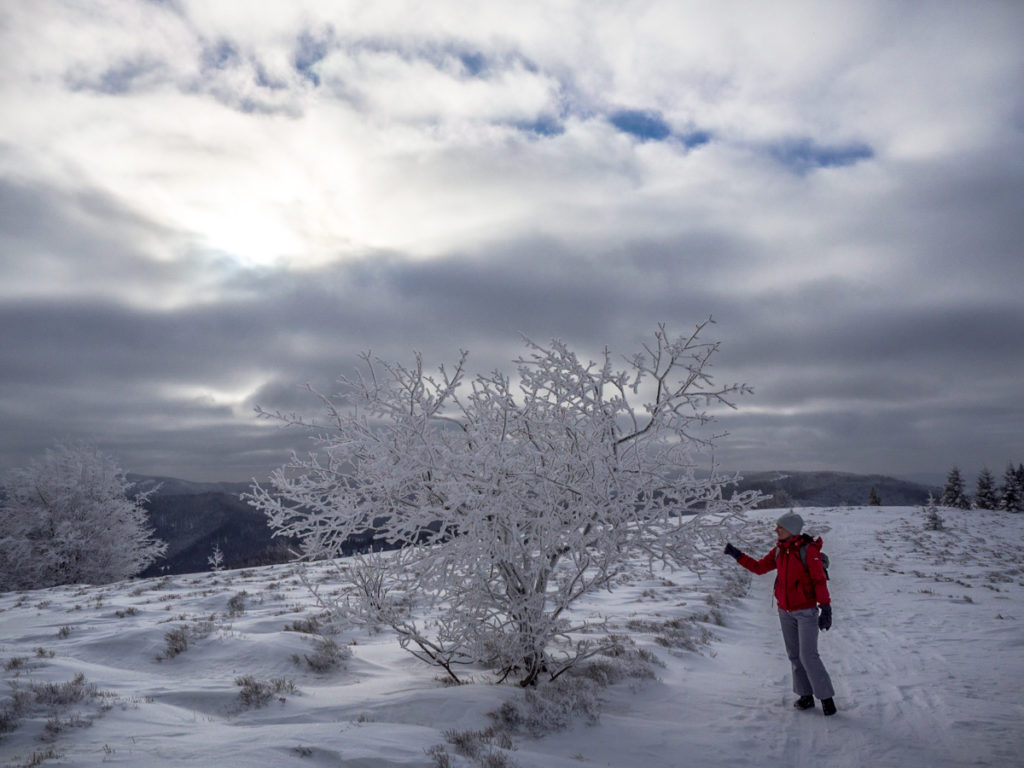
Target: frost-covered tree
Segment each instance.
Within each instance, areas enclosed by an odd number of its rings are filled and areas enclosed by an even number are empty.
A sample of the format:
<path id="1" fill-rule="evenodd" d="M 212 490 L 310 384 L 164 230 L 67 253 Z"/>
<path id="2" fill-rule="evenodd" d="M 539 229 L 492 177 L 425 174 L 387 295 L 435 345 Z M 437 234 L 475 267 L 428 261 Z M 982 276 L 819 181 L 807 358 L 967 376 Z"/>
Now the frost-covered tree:
<path id="1" fill-rule="evenodd" d="M 211 554 L 208 558 L 208 563 L 211 571 L 217 572 L 224 569 L 224 555 L 218 544 L 215 544 Z"/>
<path id="2" fill-rule="evenodd" d="M 986 467 L 979 473 L 974 501 L 975 508 L 985 510 L 994 510 L 999 508 L 999 499 L 996 490 L 994 477 L 989 469 Z"/>
<path id="3" fill-rule="evenodd" d="M 41 458 L 24 468 L 13 471 L 6 482 L 6 499 L 0 511 L 0 585 L 3 589 L 36 588 L 72 583 L 107 583 L 137 574 L 166 551 L 166 544 L 153 539 L 144 505 L 146 494 L 127 497 L 132 484 L 113 459 L 91 446 L 83 444 L 58 444 Z"/>
<path id="4" fill-rule="evenodd" d="M 944 487 L 940 501 L 941 505 L 945 507 L 964 509 L 971 509 L 971 501 L 966 495 L 964 489 L 964 485 L 959 468 L 954 466 L 948 474 L 946 483 Z"/>
<path id="5" fill-rule="evenodd" d="M 717 540 L 721 525 L 759 501 L 755 493 L 724 495 L 733 479 L 698 472 L 694 449 L 709 448 L 715 438 L 701 435 L 709 406 L 731 405 L 730 397 L 750 390 L 745 385 L 715 386 L 708 372 L 709 359 L 719 346 L 698 339 L 708 320 L 691 335 L 672 338 L 660 327 L 651 343 L 617 367 L 607 349 L 599 363 L 585 363 L 560 340 L 544 346 L 525 340 L 527 353 L 518 360 L 515 380 L 500 372 L 468 376 L 465 351 L 456 364 L 428 374 L 419 355 L 410 368 L 364 355 L 357 375 L 340 379 L 342 394 L 320 397 L 329 421 L 317 438 L 319 451 L 293 459 L 273 474 L 266 488 L 255 484 L 248 501 L 266 513 L 275 534 L 298 538 L 306 560 L 340 555 L 345 540 L 373 538 L 399 551 L 363 555 L 355 565 L 338 570 L 358 586 L 359 611 L 396 629 L 401 644 L 421 659 L 444 668 L 454 680 L 459 664 L 483 664 L 528 686 L 544 675 L 554 678 L 603 646 L 599 634 L 575 635 L 567 611 L 583 596 L 614 584 L 635 557 L 697 569 L 706 544 Z M 414 619 L 408 604 L 412 598 L 428 600 L 434 609 L 426 621 Z M 290 424 L 311 425 L 298 417 L 263 413 Z"/>

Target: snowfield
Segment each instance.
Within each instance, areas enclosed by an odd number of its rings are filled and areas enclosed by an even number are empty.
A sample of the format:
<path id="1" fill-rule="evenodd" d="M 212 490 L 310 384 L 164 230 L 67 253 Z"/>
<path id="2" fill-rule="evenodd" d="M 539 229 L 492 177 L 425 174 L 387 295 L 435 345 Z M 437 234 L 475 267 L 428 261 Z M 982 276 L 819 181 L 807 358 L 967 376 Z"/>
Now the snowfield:
<path id="1" fill-rule="evenodd" d="M 924 512 L 917 507 L 801 509 L 808 532 L 822 535 L 829 555 L 835 627 L 821 637 L 820 650 L 836 687 L 837 717 L 793 710 L 790 675 L 771 595 L 773 576 L 751 577 L 729 558 L 711 552 L 714 567 L 700 579 L 687 572 L 636 573 L 613 592 L 592 596 L 577 614 L 606 621 L 623 639 L 623 657 L 597 659 L 577 677 L 562 679 L 562 699 L 551 695 L 550 685 L 529 696 L 515 685 L 493 685 L 486 670 L 474 671 L 471 685 L 444 685 L 441 674 L 403 651 L 388 631 L 342 626 L 330 635 L 309 592 L 289 566 L 137 580 L 97 587 L 65 587 L 0 595 L 0 765 L 302 767 L 478 766 L 671 768 L 709 765 L 922 767 L 1024 765 L 1024 514 L 941 510 L 947 530 L 926 532 Z M 746 539 L 733 542 L 756 557 L 768 552 L 776 511 L 750 512 Z"/>

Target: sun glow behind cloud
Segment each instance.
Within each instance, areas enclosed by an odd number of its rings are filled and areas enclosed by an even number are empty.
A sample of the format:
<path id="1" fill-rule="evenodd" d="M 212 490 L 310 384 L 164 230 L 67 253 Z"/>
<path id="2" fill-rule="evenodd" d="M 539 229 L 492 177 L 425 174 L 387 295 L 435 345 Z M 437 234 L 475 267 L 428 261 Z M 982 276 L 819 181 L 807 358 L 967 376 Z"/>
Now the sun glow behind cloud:
<path id="1" fill-rule="evenodd" d="M 68 169 L 167 228 L 181 232 L 194 248 L 226 255 L 243 267 L 309 269 L 379 250 L 421 258 L 486 246 L 488 241 L 542 235 L 562 240 L 613 235 L 619 241 L 666 228 L 664 191 L 682 179 L 703 177 L 714 187 L 728 185 L 753 151 L 806 174 L 821 166 L 854 164 L 873 156 L 869 144 L 816 141 L 807 135 L 751 138 L 722 105 L 722 91 L 696 86 L 689 57 L 671 42 L 665 9 L 642 18 L 651 45 L 616 70 L 616 47 L 609 46 L 584 74 L 572 70 L 571 57 L 598 55 L 578 37 L 562 40 L 526 23 L 536 13 L 527 10 L 495 37 L 492 13 L 459 19 L 452 32 L 390 28 L 387 13 L 364 13 L 312 23 L 319 13 L 282 13 L 279 27 L 265 20 L 229 31 L 230 5 L 216 12 L 194 8 L 194 20 L 161 8 L 127 4 L 128 16 L 93 14 L 34 30 L 42 49 L 20 43 L 29 65 L 45 62 L 37 100 L 50 115 L 61 109 L 68 131 L 57 134 L 27 120 L 18 142 L 37 149 L 21 162 L 48 165 L 54 178 Z M 673 69 L 689 88 L 677 104 L 647 92 Z M 583 21 L 597 40 L 606 40 L 621 19 L 598 14 Z M 734 151 L 715 152 L 717 163 L 698 169 L 678 161 L 718 143 Z M 155 30 L 147 36 L 115 34 L 144 21 Z M 60 40 L 75 55 L 38 54 Z M 637 99 L 667 104 L 665 110 L 628 106 Z M 115 45 L 97 48 L 92 43 L 113 33 Z M 687 228 L 687 219 L 675 220 L 676 231 Z"/>

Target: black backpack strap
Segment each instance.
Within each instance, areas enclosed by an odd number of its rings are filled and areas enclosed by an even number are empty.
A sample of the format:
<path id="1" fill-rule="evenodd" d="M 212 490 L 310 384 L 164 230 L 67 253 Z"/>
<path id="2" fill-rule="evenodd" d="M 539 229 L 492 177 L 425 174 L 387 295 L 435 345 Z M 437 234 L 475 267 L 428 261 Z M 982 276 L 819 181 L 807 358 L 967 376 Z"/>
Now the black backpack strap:
<path id="1" fill-rule="evenodd" d="M 811 543 L 814 543 L 814 539 L 806 534 L 802 534 L 804 541 L 799 550 L 801 560 L 809 575 L 810 573 L 806 554 L 808 548 Z M 827 557 L 824 553 L 821 553 L 823 571 L 826 579 L 829 580 Z"/>

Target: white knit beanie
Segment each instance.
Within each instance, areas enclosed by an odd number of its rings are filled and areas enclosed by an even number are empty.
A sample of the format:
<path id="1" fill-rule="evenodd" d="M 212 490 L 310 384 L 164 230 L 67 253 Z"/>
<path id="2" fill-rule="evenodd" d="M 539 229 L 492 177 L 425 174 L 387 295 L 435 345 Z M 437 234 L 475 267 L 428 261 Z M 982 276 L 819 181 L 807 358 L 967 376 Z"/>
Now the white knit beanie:
<path id="1" fill-rule="evenodd" d="M 777 524 L 793 535 L 798 535 L 802 532 L 804 524 L 802 517 L 791 510 L 777 519 Z"/>

